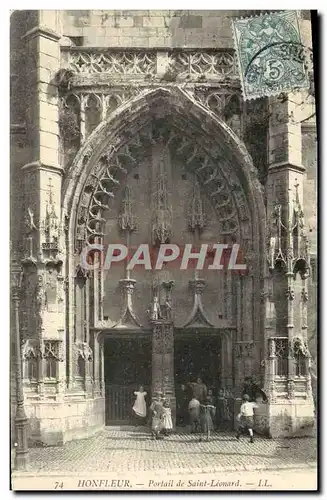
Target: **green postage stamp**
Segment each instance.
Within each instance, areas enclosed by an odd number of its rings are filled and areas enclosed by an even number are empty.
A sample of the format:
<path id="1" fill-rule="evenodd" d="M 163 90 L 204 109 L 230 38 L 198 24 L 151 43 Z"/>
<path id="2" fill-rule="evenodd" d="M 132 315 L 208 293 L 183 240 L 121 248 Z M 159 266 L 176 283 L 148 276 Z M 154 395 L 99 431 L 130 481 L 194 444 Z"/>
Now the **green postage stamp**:
<path id="1" fill-rule="evenodd" d="M 282 92 L 288 92 L 309 87 L 309 80 L 305 64 L 306 51 L 301 40 L 297 11 L 279 11 L 254 17 L 232 20 L 235 44 L 238 60 L 244 99 L 251 99 L 278 94 Z"/>

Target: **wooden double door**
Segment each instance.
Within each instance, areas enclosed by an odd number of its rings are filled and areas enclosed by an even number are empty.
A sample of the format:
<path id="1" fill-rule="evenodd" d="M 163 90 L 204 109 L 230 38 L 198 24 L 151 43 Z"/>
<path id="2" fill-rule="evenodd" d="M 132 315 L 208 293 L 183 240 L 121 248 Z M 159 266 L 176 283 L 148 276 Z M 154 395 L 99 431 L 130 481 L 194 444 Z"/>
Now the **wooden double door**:
<path id="1" fill-rule="evenodd" d="M 218 335 L 206 336 L 197 335 L 183 336 L 175 338 L 174 349 L 175 387 L 188 382 L 194 382 L 199 375 L 203 382 L 210 388 L 219 389 L 221 382 L 221 339 Z"/>
<path id="2" fill-rule="evenodd" d="M 146 401 L 148 408 L 151 402 L 152 364 L 152 340 L 150 335 L 145 338 L 136 337 L 126 338 L 109 338 L 104 341 L 106 401 L 106 425 L 121 424 L 130 424 L 134 421 L 132 409 L 135 399 L 134 391 L 138 390 L 139 386 L 143 385 L 147 393 Z M 182 336 L 178 338 L 177 334 L 174 343 L 174 374 L 176 393 L 180 384 L 195 381 L 199 375 L 205 384 L 215 392 L 219 389 L 221 382 L 221 339 L 218 335 L 199 336 Z"/>
<path id="3" fill-rule="evenodd" d="M 113 339 L 109 338 L 104 341 L 105 370 L 106 406 L 106 425 L 119 424 L 129 424 L 133 422 L 133 418 L 132 409 L 135 399 L 134 391 L 138 390 L 141 384 L 147 392 L 146 400 L 149 407 L 151 398 L 152 358 L 152 348 L 151 339 Z"/>

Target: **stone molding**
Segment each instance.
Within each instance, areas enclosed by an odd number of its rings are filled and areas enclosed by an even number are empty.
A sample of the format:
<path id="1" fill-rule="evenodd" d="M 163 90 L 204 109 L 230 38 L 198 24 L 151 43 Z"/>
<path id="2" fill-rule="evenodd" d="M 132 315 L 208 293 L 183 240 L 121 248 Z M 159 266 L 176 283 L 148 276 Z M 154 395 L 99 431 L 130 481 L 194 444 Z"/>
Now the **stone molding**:
<path id="1" fill-rule="evenodd" d="M 133 78 L 150 80 L 158 78 L 167 82 L 180 82 L 186 80 L 210 81 L 239 80 L 234 49 L 222 51 L 215 49 L 186 49 L 174 48 L 162 50 L 151 49 L 107 48 L 95 48 L 62 46 L 61 51 L 68 53 L 67 67 L 76 73 L 85 75 L 104 74 L 123 79 L 133 76 Z"/>
<path id="2" fill-rule="evenodd" d="M 27 42 L 28 41 L 36 37 L 43 37 L 55 42 L 59 41 L 62 35 L 58 35 L 55 31 L 50 28 L 46 26 L 35 26 L 35 27 L 25 33 L 26 34 L 21 37 L 21 39 Z"/>

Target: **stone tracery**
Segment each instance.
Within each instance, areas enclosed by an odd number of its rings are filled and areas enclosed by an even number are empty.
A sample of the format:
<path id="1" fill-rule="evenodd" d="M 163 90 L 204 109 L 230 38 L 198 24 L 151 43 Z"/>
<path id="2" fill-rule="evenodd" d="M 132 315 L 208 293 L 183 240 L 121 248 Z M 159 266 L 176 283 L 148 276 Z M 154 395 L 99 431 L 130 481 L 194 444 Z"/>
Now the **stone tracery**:
<path id="1" fill-rule="evenodd" d="M 82 241 L 92 242 L 94 237 L 103 237 L 103 227 L 105 220 L 102 215 L 104 210 L 110 209 L 110 203 L 114 196 L 115 189 L 127 172 L 127 164 L 137 165 L 140 160 L 140 156 L 147 144 L 151 143 L 154 139 L 153 135 L 158 132 L 155 124 L 150 124 L 147 128 L 140 131 L 131 142 L 119 149 L 114 157 L 107 154 L 102 155 L 96 167 L 97 173 L 92 172 L 84 189 L 82 200 L 78 213 L 78 221 L 76 232 L 77 248 L 81 248 Z M 224 168 L 219 165 L 216 159 L 212 159 L 198 143 L 194 145 L 193 138 L 184 136 L 180 142 L 178 131 L 172 123 L 172 127 L 166 126 L 169 130 L 169 136 L 166 131 L 161 132 L 161 140 L 165 142 L 171 150 L 182 156 L 188 170 L 194 172 L 200 183 L 204 185 L 209 196 L 212 201 L 222 225 L 222 232 L 226 235 L 237 234 L 242 226 L 242 221 L 250 219 L 246 197 L 234 174 L 233 189 L 229 189 Z M 163 176 L 160 185 L 164 188 L 165 181 Z M 180 147 L 173 148 L 177 142 Z"/>

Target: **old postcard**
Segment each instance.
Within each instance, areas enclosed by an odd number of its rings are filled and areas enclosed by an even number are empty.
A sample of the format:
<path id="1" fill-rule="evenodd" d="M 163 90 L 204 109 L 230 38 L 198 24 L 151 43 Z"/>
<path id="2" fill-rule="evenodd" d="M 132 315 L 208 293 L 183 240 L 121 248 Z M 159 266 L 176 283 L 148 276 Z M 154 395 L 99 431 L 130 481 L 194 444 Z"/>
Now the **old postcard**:
<path id="1" fill-rule="evenodd" d="M 229 491 L 316 490 L 317 348 L 316 292 L 317 288 L 317 142 L 315 88 L 315 41 L 319 35 L 316 11 L 133 10 L 15 10 L 10 13 L 11 101 L 11 403 L 12 490 Z"/>

